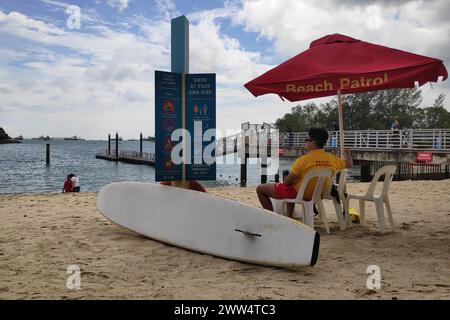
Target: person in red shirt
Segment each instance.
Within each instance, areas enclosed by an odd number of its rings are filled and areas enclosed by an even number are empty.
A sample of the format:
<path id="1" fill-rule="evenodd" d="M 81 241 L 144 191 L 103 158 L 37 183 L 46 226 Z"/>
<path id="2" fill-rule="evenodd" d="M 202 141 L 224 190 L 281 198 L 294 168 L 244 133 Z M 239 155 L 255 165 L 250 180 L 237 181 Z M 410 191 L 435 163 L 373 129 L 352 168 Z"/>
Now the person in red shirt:
<path id="1" fill-rule="evenodd" d="M 72 182 L 71 177 L 72 176 L 68 175 L 66 181 L 65 179 L 64 186 L 62 192 L 62 193 L 71 192 L 72 192 Z"/>

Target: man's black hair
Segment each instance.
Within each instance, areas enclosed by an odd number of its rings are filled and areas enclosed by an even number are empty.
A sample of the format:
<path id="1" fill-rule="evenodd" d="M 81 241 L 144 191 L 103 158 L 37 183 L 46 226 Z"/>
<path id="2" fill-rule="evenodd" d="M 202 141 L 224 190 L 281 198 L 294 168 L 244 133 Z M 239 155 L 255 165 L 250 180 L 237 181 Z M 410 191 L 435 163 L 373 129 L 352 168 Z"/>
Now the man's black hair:
<path id="1" fill-rule="evenodd" d="M 308 132 L 308 136 L 315 141 L 316 146 L 319 148 L 324 148 L 325 145 L 329 137 L 328 133 L 325 129 L 321 128 L 310 128 Z"/>

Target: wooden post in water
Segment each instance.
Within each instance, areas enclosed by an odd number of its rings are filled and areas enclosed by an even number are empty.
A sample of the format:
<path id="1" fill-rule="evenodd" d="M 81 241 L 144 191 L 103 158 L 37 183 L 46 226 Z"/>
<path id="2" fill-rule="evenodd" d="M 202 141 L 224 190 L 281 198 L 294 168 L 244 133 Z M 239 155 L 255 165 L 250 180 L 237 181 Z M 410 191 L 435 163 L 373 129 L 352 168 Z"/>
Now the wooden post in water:
<path id="1" fill-rule="evenodd" d="M 143 136 L 141 131 L 140 136 L 140 158 L 142 158 L 143 154 Z"/>
<path id="2" fill-rule="evenodd" d="M 108 134 L 108 155 L 111 155 L 111 136 L 112 135 Z"/>
<path id="3" fill-rule="evenodd" d="M 50 166 L 50 144 L 47 143 L 46 146 L 46 166 Z"/>
<path id="4" fill-rule="evenodd" d="M 246 186 L 247 178 L 247 160 L 249 157 L 249 137 L 245 134 L 243 138 L 244 144 L 244 153 L 241 158 L 241 162 L 240 179 L 240 184 L 241 188 Z"/>
<path id="5" fill-rule="evenodd" d="M 119 156 L 118 146 L 119 142 L 118 137 L 118 132 L 116 132 L 116 137 L 115 144 L 116 148 L 115 153 L 115 159 L 117 163 Z"/>

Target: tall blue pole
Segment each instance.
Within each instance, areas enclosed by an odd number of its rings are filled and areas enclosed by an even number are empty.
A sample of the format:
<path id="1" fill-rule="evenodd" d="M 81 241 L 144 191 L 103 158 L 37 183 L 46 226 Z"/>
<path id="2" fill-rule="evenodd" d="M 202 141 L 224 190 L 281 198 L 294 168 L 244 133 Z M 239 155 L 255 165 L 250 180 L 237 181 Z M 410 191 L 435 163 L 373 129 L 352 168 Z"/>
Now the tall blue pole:
<path id="1" fill-rule="evenodd" d="M 184 74 L 189 73 L 189 21 L 184 15 L 171 20 L 171 72 L 182 73 Z"/>
<path id="2" fill-rule="evenodd" d="M 185 80 L 185 74 L 189 73 L 189 21 L 184 15 L 171 20 L 171 72 L 180 73 L 182 74 L 182 128 L 186 130 L 186 103 Z M 183 134 L 183 153 L 182 176 L 182 181 L 178 181 L 171 184 L 179 187 L 188 188 L 188 183 L 186 180 L 186 153 L 184 152 L 186 149 L 186 138 Z"/>

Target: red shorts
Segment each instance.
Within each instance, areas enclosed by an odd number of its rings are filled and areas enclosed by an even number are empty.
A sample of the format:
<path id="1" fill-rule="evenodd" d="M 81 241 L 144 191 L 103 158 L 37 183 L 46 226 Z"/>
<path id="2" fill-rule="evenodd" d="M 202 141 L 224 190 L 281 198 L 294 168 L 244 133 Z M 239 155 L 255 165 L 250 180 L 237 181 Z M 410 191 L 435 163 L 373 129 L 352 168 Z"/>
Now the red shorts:
<path id="1" fill-rule="evenodd" d="M 280 183 L 276 183 L 275 188 L 275 195 L 280 199 L 291 199 L 296 198 L 297 194 L 297 192 L 293 186 L 288 186 L 281 182 Z"/>

